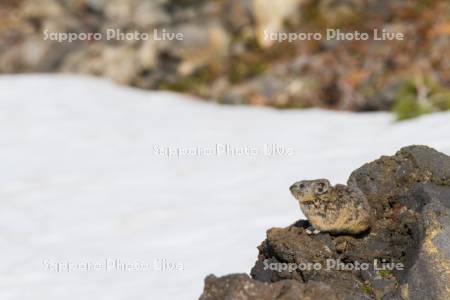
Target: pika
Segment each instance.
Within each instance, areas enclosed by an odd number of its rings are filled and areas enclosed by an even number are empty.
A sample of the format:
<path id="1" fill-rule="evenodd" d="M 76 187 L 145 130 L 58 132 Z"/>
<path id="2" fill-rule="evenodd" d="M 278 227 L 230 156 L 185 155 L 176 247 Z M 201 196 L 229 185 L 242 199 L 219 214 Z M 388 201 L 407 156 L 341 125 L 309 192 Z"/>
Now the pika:
<path id="1" fill-rule="evenodd" d="M 292 194 L 298 200 L 301 209 L 314 228 L 314 233 L 323 232 L 328 232 L 334 234 L 357 234 L 366 231 L 370 226 L 370 206 L 364 194 L 358 189 L 339 184 L 333 187 L 327 179 L 318 179 L 316 180 L 305 180 L 294 183 L 290 188 Z M 311 230 L 309 228 L 306 233 L 311 234 Z"/>

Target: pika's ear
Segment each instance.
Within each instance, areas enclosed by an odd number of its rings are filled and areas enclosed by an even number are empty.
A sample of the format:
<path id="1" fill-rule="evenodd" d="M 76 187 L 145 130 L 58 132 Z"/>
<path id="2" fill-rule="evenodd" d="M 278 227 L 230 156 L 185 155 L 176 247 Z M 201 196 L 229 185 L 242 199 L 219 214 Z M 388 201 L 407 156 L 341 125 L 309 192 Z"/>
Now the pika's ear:
<path id="1" fill-rule="evenodd" d="M 314 185 L 314 190 L 315 194 L 319 195 L 322 194 L 326 193 L 329 189 L 331 184 L 330 183 L 328 180 L 324 179 L 319 179 L 321 180 L 317 180 L 317 181 Z"/>

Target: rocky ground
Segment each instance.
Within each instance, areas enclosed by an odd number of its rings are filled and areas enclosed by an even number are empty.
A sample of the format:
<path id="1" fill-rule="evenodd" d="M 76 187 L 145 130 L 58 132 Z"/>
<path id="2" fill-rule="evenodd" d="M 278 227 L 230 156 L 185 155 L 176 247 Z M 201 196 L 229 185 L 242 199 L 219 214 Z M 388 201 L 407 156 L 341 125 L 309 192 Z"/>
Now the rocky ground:
<path id="1" fill-rule="evenodd" d="M 259 254 L 250 276 L 243 274 L 235 274 L 218 278 L 213 275 L 207 276 L 201 300 L 234 299 L 386 299 L 450 299 L 450 157 L 425 146 L 411 146 L 402 149 L 393 156 L 384 156 L 373 162 L 364 165 L 351 174 L 347 184 L 361 189 L 371 204 L 373 219 L 371 230 L 357 236 L 321 234 L 309 235 L 304 231 L 309 225 L 306 220 L 301 220 L 286 228 L 273 228 L 268 230 L 266 240 L 258 247 Z M 307 268 L 292 270 L 275 269 L 267 266 L 283 263 L 300 265 L 310 263 L 326 266 L 329 259 L 338 260 L 347 265 L 368 264 L 368 268 L 356 267 L 352 269 L 324 268 Z M 392 269 L 373 265 L 375 260 L 399 265 L 405 267 Z"/>
<path id="2" fill-rule="evenodd" d="M 215 1 L 189 0 L 180 1 L 168 0 L 147 1 L 143 0 L 42 0 L 7 0 L 0 3 L 0 73 L 61 71 L 92 74 L 111 78 L 120 83 L 148 89 L 167 89 L 190 93 L 228 104 L 269 105 L 284 108 L 293 108 L 314 106 L 355 111 L 395 109 L 401 119 L 435 111 L 450 109 L 450 5 L 449 1 L 355 0 L 344 1 L 330 0 L 287 0 L 278 2 L 266 0 L 219 0 Z M 135 31 L 152 33 L 154 28 L 183 33 L 184 41 L 99 41 L 91 40 L 60 43 L 43 39 L 43 32 L 105 32 L 109 27 L 129 33 Z M 372 32 L 374 28 L 385 29 L 390 32 L 402 32 L 406 37 L 404 41 L 357 41 L 316 40 L 279 43 L 267 38 L 265 32 L 324 32 L 330 28 L 337 28 L 347 32 Z"/>

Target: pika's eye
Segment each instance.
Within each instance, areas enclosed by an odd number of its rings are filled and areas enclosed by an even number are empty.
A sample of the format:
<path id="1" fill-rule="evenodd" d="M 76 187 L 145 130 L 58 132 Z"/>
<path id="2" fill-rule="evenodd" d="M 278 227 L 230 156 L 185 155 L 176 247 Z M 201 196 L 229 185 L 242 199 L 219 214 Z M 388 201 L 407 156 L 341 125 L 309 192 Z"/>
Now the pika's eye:
<path id="1" fill-rule="evenodd" d="M 299 185 L 299 187 L 302 191 L 305 187 L 305 183 L 304 185 L 303 183 Z"/>

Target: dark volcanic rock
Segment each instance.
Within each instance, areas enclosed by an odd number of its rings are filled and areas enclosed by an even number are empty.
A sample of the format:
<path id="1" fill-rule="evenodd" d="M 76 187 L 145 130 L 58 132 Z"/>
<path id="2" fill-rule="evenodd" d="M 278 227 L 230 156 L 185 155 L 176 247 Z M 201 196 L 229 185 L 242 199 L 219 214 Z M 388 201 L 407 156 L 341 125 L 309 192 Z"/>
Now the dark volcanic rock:
<path id="1" fill-rule="evenodd" d="M 325 284 L 316 282 L 311 282 L 307 284 L 303 284 L 293 280 L 286 280 L 271 284 L 265 283 L 250 279 L 248 275 L 242 274 L 236 274 L 218 278 L 213 275 L 208 276 L 205 280 L 205 288 L 200 300 L 215 300 L 219 299 L 242 300 L 268 300 L 277 299 L 281 300 L 314 299 L 328 299 L 332 300 L 341 298 L 334 296 L 331 288 Z"/>
<path id="2" fill-rule="evenodd" d="M 366 164 L 352 173 L 348 181 L 348 185 L 352 185 L 361 189 L 378 215 L 383 215 L 395 205 L 399 198 L 407 194 L 414 184 L 430 182 L 439 185 L 443 185 L 450 186 L 450 161 L 448 156 L 435 150 L 425 146 L 410 146 L 402 149 L 393 156 L 384 156 L 373 162 Z"/>
<path id="3" fill-rule="evenodd" d="M 420 247 L 413 259 L 414 264 L 409 271 L 405 279 L 405 291 L 408 291 L 409 299 L 450 299 L 450 187 L 445 187 L 426 184 L 417 188 L 422 190 L 419 194 L 425 204 L 422 211 L 421 228 L 422 230 Z"/>
<path id="4" fill-rule="evenodd" d="M 424 146 L 411 146 L 402 149 L 393 156 L 384 156 L 373 162 L 366 164 L 351 174 L 347 184 L 361 189 L 371 204 L 373 217 L 370 231 L 356 236 L 321 233 L 317 235 L 307 235 L 305 230 L 309 225 L 308 221 L 302 220 L 286 228 L 272 228 L 267 231 L 267 239 L 258 247 L 259 253 L 257 261 L 251 272 L 252 280 L 245 277 L 208 277 L 204 295 L 213 295 L 217 298 L 201 298 L 205 299 L 333 299 L 412 299 L 450 299 L 450 157 Z M 285 285 L 282 289 L 291 292 L 299 288 L 304 293 L 312 288 L 311 283 L 316 284 L 320 282 L 329 288 L 326 298 L 312 293 L 306 298 L 282 298 L 278 293 L 281 285 Z M 257 298 L 241 298 L 254 290 L 259 293 Z"/>

